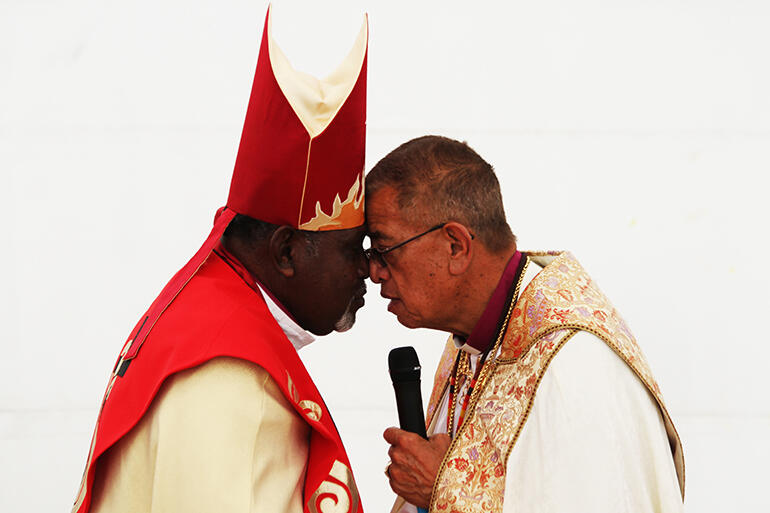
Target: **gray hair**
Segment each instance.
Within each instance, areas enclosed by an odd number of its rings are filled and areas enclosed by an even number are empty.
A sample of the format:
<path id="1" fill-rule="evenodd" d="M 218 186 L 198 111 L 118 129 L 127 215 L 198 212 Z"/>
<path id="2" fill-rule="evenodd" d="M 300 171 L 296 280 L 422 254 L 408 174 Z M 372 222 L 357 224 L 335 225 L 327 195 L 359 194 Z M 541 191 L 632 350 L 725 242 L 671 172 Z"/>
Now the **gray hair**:
<path id="1" fill-rule="evenodd" d="M 491 252 L 501 252 L 515 242 L 515 237 L 506 220 L 499 183 L 491 165 L 485 161 L 466 143 L 439 136 L 423 136 L 406 142 L 392 151 L 375 165 L 366 177 L 366 193 L 368 197 L 384 187 L 393 187 L 397 192 L 398 205 L 407 220 L 421 224 L 425 227 L 443 222 L 455 221 L 465 225 Z"/>

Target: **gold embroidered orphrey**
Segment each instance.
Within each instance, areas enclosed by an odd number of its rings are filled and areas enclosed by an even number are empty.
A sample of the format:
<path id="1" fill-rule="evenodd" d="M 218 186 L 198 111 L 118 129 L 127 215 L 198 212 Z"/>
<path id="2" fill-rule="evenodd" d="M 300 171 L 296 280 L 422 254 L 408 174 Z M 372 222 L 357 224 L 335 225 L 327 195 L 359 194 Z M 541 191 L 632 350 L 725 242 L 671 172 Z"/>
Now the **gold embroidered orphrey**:
<path id="1" fill-rule="evenodd" d="M 351 470 L 342 462 L 335 460 L 326 479 L 320 484 L 307 503 L 307 509 L 312 513 L 352 513 L 357 511 L 359 502 L 359 494 Z"/>
<path id="2" fill-rule="evenodd" d="M 579 330 L 588 331 L 601 339 L 629 365 L 656 400 L 661 411 L 672 452 L 681 492 L 684 498 L 684 462 L 681 442 L 664 404 L 660 390 L 636 341 L 617 311 L 571 254 L 563 253 L 528 253 L 529 259 L 545 267 L 532 281 L 510 310 L 491 354 L 499 354 L 484 366 L 469 404 L 465 422 L 460 426 L 443 461 L 434 485 L 429 511 L 447 513 L 455 511 L 470 512 L 502 512 L 507 460 L 529 415 L 538 386 L 552 359 L 563 345 Z M 437 407 L 445 392 L 450 371 L 458 351 L 450 339 L 438 369 L 428 412 L 428 425 L 433 423 Z"/>

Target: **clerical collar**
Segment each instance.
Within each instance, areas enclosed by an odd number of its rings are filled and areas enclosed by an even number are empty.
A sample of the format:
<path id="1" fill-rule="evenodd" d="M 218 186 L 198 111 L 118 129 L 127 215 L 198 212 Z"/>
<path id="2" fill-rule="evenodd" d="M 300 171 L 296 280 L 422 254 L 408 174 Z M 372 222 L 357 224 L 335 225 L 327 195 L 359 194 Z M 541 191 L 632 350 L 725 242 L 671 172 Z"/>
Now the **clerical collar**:
<path id="1" fill-rule="evenodd" d="M 509 297 L 515 287 L 522 272 L 527 257 L 517 250 L 507 263 L 500 280 L 479 319 L 467 339 L 454 334 L 453 340 L 456 347 L 471 354 L 479 354 L 486 350 L 494 341 L 504 317 L 509 301 Z"/>
<path id="2" fill-rule="evenodd" d="M 276 297 L 245 268 L 238 259 L 225 249 L 224 245 L 220 243 L 215 247 L 214 252 L 224 260 L 250 287 L 261 295 L 265 302 L 268 309 L 286 336 L 297 351 L 315 340 L 314 336 L 302 328 L 294 319 L 288 311 Z"/>

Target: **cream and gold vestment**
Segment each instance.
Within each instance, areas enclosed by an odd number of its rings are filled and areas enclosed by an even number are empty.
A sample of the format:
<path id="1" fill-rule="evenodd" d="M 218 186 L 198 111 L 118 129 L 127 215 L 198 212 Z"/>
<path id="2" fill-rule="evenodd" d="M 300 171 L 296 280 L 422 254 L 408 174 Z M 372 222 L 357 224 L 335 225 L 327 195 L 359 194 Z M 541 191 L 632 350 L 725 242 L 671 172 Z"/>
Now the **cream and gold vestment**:
<path id="1" fill-rule="evenodd" d="M 105 454 L 99 463 L 91 511 L 95 513 L 182 513 L 205 512 L 232 513 L 303 513 L 303 490 L 308 454 L 309 428 L 264 369 L 249 361 L 221 356 L 198 367 L 176 374 L 169 378 L 138 425 Z M 314 339 L 295 323 L 263 292 L 269 310 L 297 350 Z"/>
<path id="2" fill-rule="evenodd" d="M 540 272 L 532 264 L 523 277 L 521 297 L 511 308 L 493 353 L 497 357 L 483 367 L 464 422 L 455 436 L 434 485 L 430 512 L 576 513 L 581 512 L 675 512 L 683 510 L 684 465 L 680 440 L 662 401 L 661 393 L 635 340 L 622 319 L 571 254 L 531 254 L 531 259 L 546 267 Z M 450 339 L 437 371 L 428 413 L 430 434 L 446 432 L 449 407 L 446 383 L 458 352 L 465 349 Z M 399 498 L 392 511 L 404 513 L 417 510 Z M 457 429 L 459 407 L 455 406 L 453 426 Z M 479 356 L 470 356 L 472 368 Z"/>

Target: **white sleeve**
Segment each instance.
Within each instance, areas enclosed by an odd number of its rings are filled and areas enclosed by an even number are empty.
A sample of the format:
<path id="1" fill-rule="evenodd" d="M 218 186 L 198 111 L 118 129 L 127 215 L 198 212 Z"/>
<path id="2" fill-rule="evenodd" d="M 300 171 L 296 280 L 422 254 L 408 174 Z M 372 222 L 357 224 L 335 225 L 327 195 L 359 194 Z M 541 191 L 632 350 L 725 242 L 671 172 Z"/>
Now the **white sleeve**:
<path id="1" fill-rule="evenodd" d="M 176 374 L 168 379 L 140 423 L 112 449 L 100 471 L 103 484 L 96 495 L 93 511 L 167 513 L 215 511 L 225 513 L 247 513 L 265 511 L 298 513 L 302 511 L 302 489 L 307 458 L 308 428 L 286 400 L 269 374 L 263 369 L 247 361 L 231 358 L 216 358 L 196 368 Z"/>
<path id="2" fill-rule="evenodd" d="M 674 465 L 662 418 L 656 402 L 630 368 L 601 340 L 588 332 L 578 332 L 555 356 L 539 387 L 530 415 L 508 460 L 503 512 L 565 513 L 681 512 L 683 507 Z"/>

